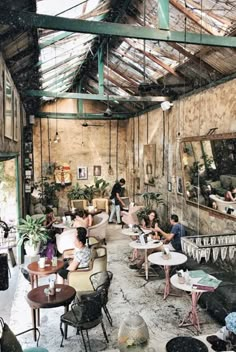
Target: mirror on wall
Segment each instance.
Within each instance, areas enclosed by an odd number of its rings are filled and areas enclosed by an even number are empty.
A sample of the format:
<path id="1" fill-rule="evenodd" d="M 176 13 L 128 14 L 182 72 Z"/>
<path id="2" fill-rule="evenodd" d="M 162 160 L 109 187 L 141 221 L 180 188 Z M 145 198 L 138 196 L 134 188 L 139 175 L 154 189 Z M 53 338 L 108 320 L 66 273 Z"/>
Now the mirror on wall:
<path id="1" fill-rule="evenodd" d="M 230 133 L 232 134 L 213 135 L 198 137 L 192 137 L 186 138 L 181 141 L 181 155 L 184 185 L 184 193 L 187 201 L 203 208 L 209 208 L 222 214 L 226 214 L 236 220 L 236 133 Z"/>

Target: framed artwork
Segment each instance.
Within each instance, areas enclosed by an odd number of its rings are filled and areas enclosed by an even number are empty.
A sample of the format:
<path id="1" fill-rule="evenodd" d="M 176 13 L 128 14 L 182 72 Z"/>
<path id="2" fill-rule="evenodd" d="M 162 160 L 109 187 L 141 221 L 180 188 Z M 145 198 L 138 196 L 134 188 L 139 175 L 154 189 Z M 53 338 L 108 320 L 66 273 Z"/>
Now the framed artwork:
<path id="1" fill-rule="evenodd" d="M 93 175 L 96 176 L 101 176 L 101 166 L 95 165 L 94 164 L 93 171 Z"/>
<path id="2" fill-rule="evenodd" d="M 176 184 L 177 190 L 177 194 L 182 195 L 183 195 L 183 183 L 182 178 L 181 176 L 177 176 L 177 186 Z"/>
<path id="3" fill-rule="evenodd" d="M 5 86 L 4 99 L 5 105 L 4 103 L 5 109 L 4 113 L 5 121 L 5 137 L 12 139 L 13 137 L 13 89 L 11 81 L 9 76 L 7 72 L 5 70 Z"/>
<path id="4" fill-rule="evenodd" d="M 20 105 L 19 98 L 15 90 L 14 95 L 14 104 L 13 121 L 13 129 L 14 141 L 16 141 L 17 142 L 19 138 L 20 119 Z"/>
<path id="5" fill-rule="evenodd" d="M 87 180 L 88 178 L 88 176 L 87 167 L 83 166 L 78 166 L 77 169 L 77 179 L 80 180 Z"/>
<path id="6" fill-rule="evenodd" d="M 151 182 L 155 176 L 156 166 L 156 145 L 154 144 L 147 144 L 149 145 L 144 145 L 143 162 L 145 163 L 143 164 L 144 170 L 144 183 L 149 184 L 153 182 Z"/>

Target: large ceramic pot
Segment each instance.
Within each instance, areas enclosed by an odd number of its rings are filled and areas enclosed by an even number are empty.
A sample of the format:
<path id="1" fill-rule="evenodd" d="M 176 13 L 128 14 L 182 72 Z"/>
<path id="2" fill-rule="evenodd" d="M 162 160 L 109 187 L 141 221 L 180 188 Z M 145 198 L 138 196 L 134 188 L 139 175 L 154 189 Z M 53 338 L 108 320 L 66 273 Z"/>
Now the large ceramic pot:
<path id="1" fill-rule="evenodd" d="M 31 246 L 29 241 L 25 241 L 24 246 L 26 253 L 29 256 L 34 256 L 38 254 L 40 249 L 40 242 L 38 242 L 38 244 L 36 246 L 32 245 Z"/>

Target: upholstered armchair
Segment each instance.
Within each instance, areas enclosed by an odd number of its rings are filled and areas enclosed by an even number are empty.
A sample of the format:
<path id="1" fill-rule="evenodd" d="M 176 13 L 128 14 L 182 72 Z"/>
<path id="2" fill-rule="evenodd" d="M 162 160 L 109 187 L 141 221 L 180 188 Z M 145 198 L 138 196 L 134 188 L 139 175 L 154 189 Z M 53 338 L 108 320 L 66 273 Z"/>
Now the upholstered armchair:
<path id="1" fill-rule="evenodd" d="M 107 213 L 105 212 L 100 213 L 102 214 L 98 214 L 93 217 L 93 226 L 89 227 L 88 230 L 88 237 L 95 237 L 98 241 L 102 241 L 105 240 L 108 221 L 109 217 Z"/>
<path id="2" fill-rule="evenodd" d="M 92 255 L 90 263 L 88 268 L 78 269 L 74 271 L 69 272 L 68 275 L 68 284 L 73 287 L 74 287 L 77 292 L 92 291 L 93 291 L 93 287 L 90 280 L 90 276 L 95 273 L 102 271 L 106 271 L 107 269 L 107 252 L 106 247 L 102 246 L 93 246 L 92 249 Z"/>
<path id="3" fill-rule="evenodd" d="M 71 208 L 82 209 L 86 209 L 87 207 L 87 200 L 85 199 L 79 199 L 75 200 L 71 200 Z"/>
<path id="4" fill-rule="evenodd" d="M 99 210 L 102 210 L 106 212 L 107 213 L 109 213 L 109 203 L 108 199 L 104 198 L 94 198 L 92 201 L 92 205 Z"/>

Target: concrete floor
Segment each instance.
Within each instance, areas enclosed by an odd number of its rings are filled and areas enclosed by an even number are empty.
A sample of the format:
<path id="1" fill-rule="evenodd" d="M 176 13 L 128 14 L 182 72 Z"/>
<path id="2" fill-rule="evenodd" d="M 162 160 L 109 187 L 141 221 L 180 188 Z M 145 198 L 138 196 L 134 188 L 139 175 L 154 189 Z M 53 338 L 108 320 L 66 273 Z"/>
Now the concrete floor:
<path id="1" fill-rule="evenodd" d="M 109 344 L 105 346 L 101 333 L 100 328 L 96 328 L 90 333 L 93 343 L 92 352 L 105 351 L 113 351 L 118 349 L 117 339 L 119 328 L 124 318 L 136 314 L 140 314 L 145 321 L 148 327 L 150 336 L 149 347 L 144 351 L 156 351 L 161 352 L 166 350 L 161 348 L 169 340 L 174 337 L 179 335 L 190 336 L 195 336 L 196 332 L 193 327 L 179 328 L 178 323 L 190 308 L 190 302 L 189 297 L 182 292 L 180 297 L 170 296 L 164 301 L 162 295 L 157 294 L 158 291 L 163 289 L 164 281 L 163 271 L 157 270 L 148 282 L 135 270 L 128 269 L 129 261 L 128 257 L 131 251 L 129 244 L 130 240 L 128 236 L 122 235 L 120 226 L 116 225 L 109 225 L 107 232 L 108 270 L 113 272 L 113 280 L 109 291 L 110 295 L 108 305 L 113 321 L 113 327 L 110 327 L 104 316 L 104 321 L 109 338 Z M 1 314 L 6 320 L 14 331 L 24 330 L 32 326 L 30 310 L 25 298 L 30 286 L 16 267 L 12 271 L 13 275 L 10 281 L 10 286 L 8 290 L 0 293 L 0 302 Z M 59 351 L 60 337 L 59 324 L 61 312 L 60 307 L 55 309 L 41 309 L 41 320 L 42 323 L 40 328 L 41 334 L 40 345 L 46 347 L 51 352 L 55 352 Z M 200 308 L 200 317 L 205 323 L 202 327 L 202 334 L 211 334 L 217 331 L 219 327 L 209 315 Z M 66 352 L 76 351 L 77 352 L 84 351 L 80 344 L 78 345 L 78 338 L 72 330 L 70 330 L 70 338 L 66 342 L 63 351 Z M 29 336 L 22 335 L 19 338 L 24 348 L 32 345 L 32 338 L 31 334 L 26 334 Z M 25 313 L 22 320 L 22 312 Z M 155 349 L 158 344 L 159 348 Z"/>

